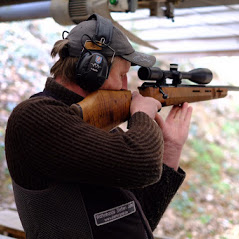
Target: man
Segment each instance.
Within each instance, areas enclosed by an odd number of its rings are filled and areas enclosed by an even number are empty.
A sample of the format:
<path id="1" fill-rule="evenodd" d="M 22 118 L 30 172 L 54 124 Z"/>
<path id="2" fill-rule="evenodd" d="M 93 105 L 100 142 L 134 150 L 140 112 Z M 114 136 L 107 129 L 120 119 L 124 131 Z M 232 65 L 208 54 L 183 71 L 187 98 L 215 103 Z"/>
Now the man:
<path id="1" fill-rule="evenodd" d="M 116 90 L 127 89 L 127 73 L 131 65 L 137 65 L 149 67 L 155 64 L 155 58 L 135 51 L 124 35 L 107 20 L 98 15 L 93 15 L 86 21 L 79 24 L 68 34 L 67 38 L 56 42 L 52 50 L 52 57 L 59 55 L 59 59 L 50 70 L 54 78 L 48 77 L 44 91 L 19 104 L 12 113 L 9 119 L 6 132 L 6 156 L 13 183 L 14 193 L 19 215 L 28 238 L 73 238 L 102 239 L 112 238 L 148 239 L 153 238 L 152 232 L 156 227 L 168 205 L 183 181 L 185 174 L 179 167 L 179 161 L 182 148 L 187 138 L 192 110 L 186 102 L 182 107 L 173 107 L 165 121 L 157 113 L 161 107 L 161 103 L 150 97 L 143 97 L 138 92 L 133 93 L 127 132 L 117 129 L 107 132 L 88 124 L 71 108 L 72 104 L 79 102 L 85 97 L 97 89 Z"/>

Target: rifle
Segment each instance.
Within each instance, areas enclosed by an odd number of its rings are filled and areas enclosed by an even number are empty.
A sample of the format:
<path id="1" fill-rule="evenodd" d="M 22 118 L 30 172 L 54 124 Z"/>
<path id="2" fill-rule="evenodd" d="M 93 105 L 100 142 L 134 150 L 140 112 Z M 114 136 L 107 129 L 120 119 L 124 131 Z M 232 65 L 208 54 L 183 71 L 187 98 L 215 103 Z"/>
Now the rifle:
<path id="1" fill-rule="evenodd" d="M 178 64 L 170 64 L 170 71 L 164 71 L 157 67 L 141 67 L 138 71 L 138 77 L 142 80 L 146 81 L 138 89 L 140 94 L 144 96 L 152 97 L 160 101 L 162 105 L 162 107 L 174 105 L 180 105 L 186 102 L 190 103 L 215 99 L 226 97 L 229 91 L 239 91 L 239 87 L 231 86 L 207 86 L 207 84 L 211 82 L 213 76 L 211 71 L 206 68 L 200 68 L 194 69 L 188 72 L 182 72 L 178 71 Z M 124 122 L 130 118 L 131 91 L 127 90 L 113 91 L 115 90 L 97 90 L 85 98 L 80 102 L 72 105 L 71 108 L 75 110 L 83 119 L 83 120 L 92 125 L 105 130 L 109 130 Z M 182 84 L 182 79 L 189 79 L 191 84 Z M 168 84 L 167 79 L 173 80 Z"/>

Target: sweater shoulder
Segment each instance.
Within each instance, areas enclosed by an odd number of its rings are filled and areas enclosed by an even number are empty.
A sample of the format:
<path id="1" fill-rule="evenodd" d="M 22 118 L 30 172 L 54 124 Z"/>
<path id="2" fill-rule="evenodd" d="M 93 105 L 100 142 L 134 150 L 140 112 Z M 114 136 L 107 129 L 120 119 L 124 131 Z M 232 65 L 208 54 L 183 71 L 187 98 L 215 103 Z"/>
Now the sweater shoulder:
<path id="1" fill-rule="evenodd" d="M 25 131 L 24 136 L 28 132 L 39 130 L 50 127 L 58 120 L 64 118 L 71 118 L 72 115 L 75 114 L 73 110 L 71 110 L 69 106 L 60 101 L 58 101 L 53 98 L 42 96 L 36 97 L 28 99 L 22 102 L 16 106 L 10 115 L 7 124 L 6 135 L 15 135 L 21 132 L 21 136 Z"/>
<path id="2" fill-rule="evenodd" d="M 63 102 L 53 99 L 55 98 L 44 96 L 38 96 L 36 97 L 30 98 L 26 100 L 23 101 L 17 105 L 14 109 L 12 113 L 18 112 L 21 111 L 26 111 L 32 108 L 44 108 L 51 105 L 59 105 L 66 106 Z"/>
<path id="3" fill-rule="evenodd" d="M 51 97 L 39 96 L 37 97 L 36 97 L 25 100 L 17 105 L 12 112 L 9 118 L 8 122 L 12 120 L 14 120 L 14 121 L 26 118 L 28 119 L 32 119 L 32 117 L 36 117 L 37 118 L 43 116 L 42 114 L 46 115 L 45 114 L 46 112 L 50 113 L 56 106 L 61 106 L 62 108 L 69 109 L 69 106 L 68 106 L 62 102 L 58 101 Z M 55 110 L 54 113 L 56 113 Z"/>

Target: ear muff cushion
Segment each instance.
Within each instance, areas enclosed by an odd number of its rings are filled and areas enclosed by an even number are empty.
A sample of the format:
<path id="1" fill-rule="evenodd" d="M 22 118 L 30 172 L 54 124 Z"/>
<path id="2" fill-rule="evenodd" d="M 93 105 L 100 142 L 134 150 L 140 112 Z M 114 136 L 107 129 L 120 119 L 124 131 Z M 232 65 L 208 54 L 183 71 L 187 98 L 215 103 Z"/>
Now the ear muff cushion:
<path id="1" fill-rule="evenodd" d="M 109 69 L 107 60 L 102 54 L 93 52 L 86 52 L 79 60 L 76 67 L 76 72 L 77 78 L 76 76 L 77 83 L 81 88 L 90 92 L 98 89 L 101 87 L 108 76 L 108 71 Z"/>

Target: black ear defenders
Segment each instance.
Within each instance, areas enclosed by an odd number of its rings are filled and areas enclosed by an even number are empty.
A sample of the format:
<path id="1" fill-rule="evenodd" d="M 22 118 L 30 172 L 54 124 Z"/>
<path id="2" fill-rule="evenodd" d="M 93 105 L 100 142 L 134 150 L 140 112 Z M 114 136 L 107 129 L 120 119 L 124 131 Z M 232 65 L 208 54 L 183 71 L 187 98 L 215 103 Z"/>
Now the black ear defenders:
<path id="1" fill-rule="evenodd" d="M 81 56 L 78 61 L 76 67 L 76 82 L 81 88 L 90 92 L 94 91 L 100 88 L 108 77 L 111 65 L 106 58 L 106 57 L 99 52 L 95 51 L 91 51 L 90 49 L 86 49 L 84 45 L 84 49 Z M 113 25 L 110 20 L 104 18 L 96 14 L 94 14 L 88 18 L 88 20 L 95 19 L 96 21 L 96 33 L 90 41 L 94 44 L 103 48 L 107 47 L 111 49 L 113 53 L 112 56 L 114 56 L 114 50 L 109 47 L 112 37 Z"/>
<path id="2" fill-rule="evenodd" d="M 91 51 L 84 53 L 84 55 L 79 60 L 76 67 L 76 74 L 77 84 L 83 89 L 90 92 L 94 91 L 100 88 L 108 77 L 108 74 L 110 66 L 108 64 L 107 59 L 101 54 L 96 52 L 92 52 Z"/>

